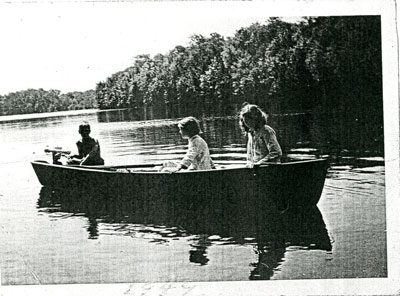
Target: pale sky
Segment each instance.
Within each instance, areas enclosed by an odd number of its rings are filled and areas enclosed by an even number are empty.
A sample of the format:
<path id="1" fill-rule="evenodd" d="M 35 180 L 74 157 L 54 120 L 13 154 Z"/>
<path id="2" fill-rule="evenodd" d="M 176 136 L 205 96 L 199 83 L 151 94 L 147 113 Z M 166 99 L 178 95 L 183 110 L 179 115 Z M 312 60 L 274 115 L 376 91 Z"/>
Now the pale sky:
<path id="1" fill-rule="evenodd" d="M 237 29 L 255 22 L 265 23 L 269 16 L 298 16 L 307 15 L 297 1 L 284 1 L 279 7 L 276 1 L 263 2 L 235 1 L 216 1 L 206 2 L 202 1 L 140 2 L 91 2 L 54 0 L 50 2 L 37 0 L 20 3 L 0 3 L 0 95 L 29 88 L 57 89 L 63 92 L 94 89 L 97 82 L 103 81 L 115 72 L 123 70 L 132 65 L 133 57 L 140 54 L 164 54 L 177 45 L 187 46 L 191 34 L 201 34 L 207 36 L 214 31 L 226 37 L 232 36 Z"/>
<path id="2" fill-rule="evenodd" d="M 243 10 L 244 3 L 232 4 L 217 3 L 213 4 L 202 3 L 162 2 L 69 2 L 59 3 L 38 3 L 2 4 L 0 12 L 0 94 L 31 88 L 58 89 L 64 92 L 94 89 L 97 82 L 103 81 L 112 74 L 125 69 L 132 64 L 133 57 L 139 54 L 147 54 L 166 53 L 176 45 L 187 45 L 190 35 L 197 33 L 207 36 L 214 31 L 224 36 L 232 36 L 237 29 L 257 21 L 264 23 L 268 17 L 265 12 L 254 9 Z"/>

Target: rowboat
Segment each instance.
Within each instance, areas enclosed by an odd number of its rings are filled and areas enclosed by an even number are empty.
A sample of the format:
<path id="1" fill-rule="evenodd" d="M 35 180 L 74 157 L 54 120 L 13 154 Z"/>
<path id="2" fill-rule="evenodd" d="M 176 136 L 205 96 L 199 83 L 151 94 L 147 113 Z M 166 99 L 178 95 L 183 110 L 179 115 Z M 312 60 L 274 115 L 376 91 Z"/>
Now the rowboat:
<path id="1" fill-rule="evenodd" d="M 43 186 L 74 189 L 78 188 L 110 194 L 122 194 L 144 199 L 148 196 L 162 196 L 168 198 L 175 196 L 184 196 L 186 200 L 220 200 L 233 199 L 236 195 L 246 196 L 250 202 L 262 205 L 266 199 L 293 206 L 316 205 L 320 198 L 324 185 L 329 161 L 325 159 L 316 159 L 272 164 L 252 168 L 240 167 L 228 167 L 210 170 L 193 171 L 189 170 L 180 171 L 175 173 L 161 172 L 154 170 L 116 170 L 117 166 L 112 167 L 100 166 L 86 167 L 51 164 L 45 161 L 35 161 L 31 162 L 39 181 Z M 153 167 L 152 163 L 142 165 L 136 165 L 133 167 Z"/>

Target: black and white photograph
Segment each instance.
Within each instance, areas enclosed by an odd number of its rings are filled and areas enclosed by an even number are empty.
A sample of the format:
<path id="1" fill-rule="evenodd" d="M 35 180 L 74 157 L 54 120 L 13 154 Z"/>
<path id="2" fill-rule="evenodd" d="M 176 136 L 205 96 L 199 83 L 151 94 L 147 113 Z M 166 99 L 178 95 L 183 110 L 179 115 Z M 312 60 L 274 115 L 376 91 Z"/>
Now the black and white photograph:
<path id="1" fill-rule="evenodd" d="M 2 295 L 395 295 L 400 292 L 399 227 L 399 123 L 397 1 L 333 1 L 76 1 L 19 1 L 0 4 L 0 225 L 0 270 Z"/>

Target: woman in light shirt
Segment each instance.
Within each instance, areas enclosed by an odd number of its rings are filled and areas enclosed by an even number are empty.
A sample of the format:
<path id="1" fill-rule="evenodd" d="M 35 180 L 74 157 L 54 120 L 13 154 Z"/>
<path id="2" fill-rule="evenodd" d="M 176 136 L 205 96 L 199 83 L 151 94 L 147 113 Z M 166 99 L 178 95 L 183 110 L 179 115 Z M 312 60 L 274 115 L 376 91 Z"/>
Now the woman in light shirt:
<path id="1" fill-rule="evenodd" d="M 275 131 L 267 124 L 267 115 L 257 105 L 249 104 L 245 104 L 240 112 L 239 121 L 241 127 L 248 137 L 247 150 L 247 166 L 250 167 L 263 164 L 270 162 L 279 162 L 282 155 L 282 151 L 277 139 Z"/>
<path id="2" fill-rule="evenodd" d="M 171 172 L 175 172 L 179 171 L 183 169 L 196 170 L 205 170 L 214 169 L 215 166 L 210 156 L 209 149 L 207 144 L 204 139 L 199 136 L 200 131 L 200 127 L 199 123 L 196 118 L 192 117 L 186 117 L 178 122 L 179 131 L 182 137 L 188 140 L 188 149 L 186 154 L 179 164 L 175 167 L 164 166 L 165 169 Z"/>

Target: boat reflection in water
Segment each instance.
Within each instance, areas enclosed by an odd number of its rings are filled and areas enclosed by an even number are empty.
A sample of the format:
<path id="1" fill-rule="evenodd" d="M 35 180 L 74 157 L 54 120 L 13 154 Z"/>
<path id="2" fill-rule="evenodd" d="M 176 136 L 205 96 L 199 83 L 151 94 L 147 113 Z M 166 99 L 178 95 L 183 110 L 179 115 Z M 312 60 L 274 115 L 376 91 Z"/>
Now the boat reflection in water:
<path id="1" fill-rule="evenodd" d="M 82 216 L 88 218 L 88 227 L 89 239 L 96 239 L 102 235 L 122 235 L 136 237 L 151 236 L 150 243 L 167 243 L 172 240 L 186 239 L 191 247 L 188 256 L 190 263 L 202 266 L 209 264 L 210 258 L 207 253 L 210 246 L 226 245 L 233 246 L 253 246 L 257 258 L 256 262 L 248 262 L 246 266 L 251 266 L 249 280 L 265 280 L 270 279 L 276 269 L 283 260 L 286 248 L 290 246 L 300 246 L 308 248 L 330 251 L 332 247 L 321 213 L 315 205 L 305 208 L 289 209 L 283 212 L 279 208 L 273 201 L 264 201 L 261 205 L 246 194 L 237 194 L 224 198 L 212 198 L 212 195 L 199 196 L 193 199 L 193 195 L 183 196 L 165 196 L 154 190 L 153 194 L 147 193 L 145 198 L 133 198 L 128 194 L 119 193 L 111 196 L 98 192 L 83 190 L 77 191 L 42 187 L 37 204 L 40 211 L 51 215 L 56 213 L 58 217 Z"/>

